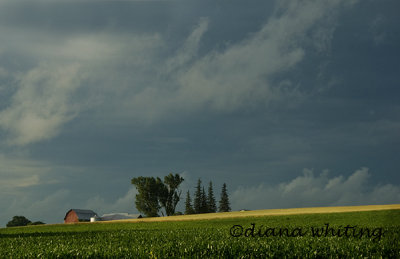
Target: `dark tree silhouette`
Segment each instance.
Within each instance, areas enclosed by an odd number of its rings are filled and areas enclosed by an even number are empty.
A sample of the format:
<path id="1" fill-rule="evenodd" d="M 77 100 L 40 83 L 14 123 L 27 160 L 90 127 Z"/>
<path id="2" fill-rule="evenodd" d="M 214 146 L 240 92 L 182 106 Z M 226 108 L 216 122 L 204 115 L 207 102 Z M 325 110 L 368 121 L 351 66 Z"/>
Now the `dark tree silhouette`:
<path id="1" fill-rule="evenodd" d="M 177 174 L 173 175 L 171 172 L 170 174 L 164 177 L 164 183 L 158 176 L 157 178 L 151 177 L 139 177 L 131 179 L 131 183 L 136 186 L 138 192 L 135 203 L 138 210 L 143 213 L 148 217 L 155 217 L 159 216 L 158 212 L 163 207 L 167 216 L 174 215 L 177 204 L 180 199 L 181 191 L 178 191 L 178 186 L 185 180 Z"/>
<path id="2" fill-rule="evenodd" d="M 180 199 L 181 191 L 178 191 L 178 189 L 179 185 L 185 180 L 178 174 L 173 175 L 171 172 L 169 175 L 164 177 L 164 184 L 161 190 L 159 199 L 162 207 L 164 207 L 166 212 L 167 216 L 174 215 L 176 206 Z"/>
<path id="3" fill-rule="evenodd" d="M 7 223 L 6 227 L 11 227 L 22 226 L 26 226 L 32 222 L 25 217 L 23 216 L 14 216 L 12 220 Z"/>
<path id="4" fill-rule="evenodd" d="M 208 191 L 207 200 L 208 208 L 208 212 L 215 212 L 217 211 L 216 202 L 213 192 L 212 182 L 210 180 Z"/>
<path id="5" fill-rule="evenodd" d="M 221 198 L 219 202 L 219 212 L 227 212 L 231 211 L 229 200 L 227 192 L 226 184 L 224 182 L 221 193 Z"/>
<path id="6" fill-rule="evenodd" d="M 190 194 L 188 190 L 187 192 L 185 206 L 185 213 L 186 215 L 193 214 L 194 214 L 194 208 L 193 210 Z"/>
<path id="7" fill-rule="evenodd" d="M 201 181 L 199 177 L 198 182 L 196 188 L 194 200 L 193 205 L 194 213 L 201 213 L 202 205 L 202 196 Z"/>
<path id="8" fill-rule="evenodd" d="M 158 176 L 157 179 L 153 177 L 144 177 L 140 176 L 131 180 L 131 183 L 137 187 L 138 193 L 136 196 L 136 202 L 135 200 L 136 207 L 139 211 L 143 213 L 148 217 L 155 217 L 159 216 L 158 212 L 161 207 L 159 203 L 159 198 L 162 193 L 166 191 L 164 189 L 164 185 L 161 180 Z"/>
<path id="9" fill-rule="evenodd" d="M 207 195 L 206 195 L 204 187 L 202 187 L 201 196 L 201 206 L 200 213 L 206 213 L 208 212 Z"/>

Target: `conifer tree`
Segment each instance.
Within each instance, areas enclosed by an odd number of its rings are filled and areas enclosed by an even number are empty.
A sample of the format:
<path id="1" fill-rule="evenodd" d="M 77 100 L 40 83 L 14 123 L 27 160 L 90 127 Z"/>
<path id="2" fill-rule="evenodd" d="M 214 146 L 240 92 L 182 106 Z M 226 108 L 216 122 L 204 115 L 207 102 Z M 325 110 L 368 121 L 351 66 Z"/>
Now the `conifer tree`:
<path id="1" fill-rule="evenodd" d="M 201 197 L 201 213 L 207 213 L 208 211 L 208 204 L 207 195 L 206 195 L 204 187 L 202 188 Z"/>
<path id="2" fill-rule="evenodd" d="M 224 182 L 221 193 L 221 198 L 219 202 L 219 212 L 227 212 L 231 211 L 229 200 L 227 192 L 226 184 Z"/>
<path id="3" fill-rule="evenodd" d="M 201 213 L 202 199 L 201 181 L 199 177 L 198 182 L 196 188 L 196 190 L 193 205 L 194 213 Z"/>
<path id="4" fill-rule="evenodd" d="M 193 210 L 190 194 L 188 190 L 187 192 L 185 206 L 185 213 L 186 215 L 193 214 L 194 214 L 194 208 Z"/>
<path id="5" fill-rule="evenodd" d="M 213 192 L 212 182 L 210 180 L 208 191 L 207 201 L 208 207 L 208 212 L 210 212 L 212 213 L 217 211 L 216 205 L 216 201 Z"/>

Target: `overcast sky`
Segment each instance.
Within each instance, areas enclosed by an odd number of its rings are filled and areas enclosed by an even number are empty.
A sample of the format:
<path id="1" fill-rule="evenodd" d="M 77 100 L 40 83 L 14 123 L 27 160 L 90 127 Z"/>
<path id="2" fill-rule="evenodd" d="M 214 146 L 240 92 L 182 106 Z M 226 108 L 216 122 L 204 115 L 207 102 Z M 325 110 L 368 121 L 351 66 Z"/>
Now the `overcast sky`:
<path id="1" fill-rule="evenodd" d="M 400 62 L 400 4 L 399 0 L 263 1 L 109 1 L 87 0 L 80 1 L 52 0 L 44 1 L 0 0 L 0 227 L 4 226 L 15 215 L 24 215 L 32 221 L 61 222 L 70 208 L 91 209 L 99 214 L 115 212 L 137 213 L 134 203 L 136 190 L 130 183 L 131 178 L 141 176 L 164 176 L 171 172 L 181 174 L 186 179 L 180 188 L 193 194 L 198 177 L 206 185 L 212 180 L 218 201 L 223 182 L 227 184 L 232 210 L 322 206 L 400 203 Z M 183 210 L 184 194 L 179 209 Z"/>

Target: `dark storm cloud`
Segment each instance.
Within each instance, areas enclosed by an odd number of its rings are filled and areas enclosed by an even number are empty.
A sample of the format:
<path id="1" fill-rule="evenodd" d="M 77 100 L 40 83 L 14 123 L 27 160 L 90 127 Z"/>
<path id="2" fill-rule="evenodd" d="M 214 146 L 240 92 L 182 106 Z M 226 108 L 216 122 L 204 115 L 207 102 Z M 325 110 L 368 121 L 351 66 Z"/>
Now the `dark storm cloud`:
<path id="1" fill-rule="evenodd" d="M 33 3 L 24 1 L 0 1 L 0 161 L 2 224 L 16 213 L 34 220 L 57 222 L 70 207 L 92 208 L 106 213 L 116 211 L 135 212 L 133 201 L 135 192 L 129 182 L 132 177 L 143 175 L 162 176 L 170 172 L 182 173 L 186 179 L 183 191 L 192 190 L 199 176 L 205 182 L 211 180 L 218 186 L 227 181 L 234 209 L 253 208 L 363 204 L 371 200 L 375 203 L 398 202 L 400 181 L 396 154 L 400 153 L 400 117 L 397 58 L 399 50 L 398 16 L 394 11 L 398 5 L 395 1 L 372 1 L 364 2 L 332 1 L 326 4 L 309 1 L 282 1 L 270 3 L 231 1 L 42 1 Z M 51 218 L 41 218 L 55 210 L 60 212 Z M 326 172 L 317 176 L 311 172 Z"/>

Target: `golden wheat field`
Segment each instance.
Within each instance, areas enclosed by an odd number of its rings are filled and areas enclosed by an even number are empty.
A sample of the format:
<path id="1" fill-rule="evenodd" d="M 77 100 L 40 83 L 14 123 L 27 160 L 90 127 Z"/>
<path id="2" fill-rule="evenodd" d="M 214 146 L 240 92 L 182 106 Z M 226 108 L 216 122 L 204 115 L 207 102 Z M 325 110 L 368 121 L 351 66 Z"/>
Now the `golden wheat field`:
<path id="1" fill-rule="evenodd" d="M 388 205 L 374 205 L 352 206 L 323 207 L 296 208 L 284 209 L 267 209 L 263 210 L 241 211 L 227 212 L 215 213 L 211 213 L 188 215 L 183 215 L 164 217 L 143 218 L 139 219 L 117 220 L 123 222 L 139 222 L 144 221 L 144 222 L 167 221 L 174 221 L 197 220 L 202 220 L 224 218 L 251 217 L 279 215 L 311 214 L 318 213 L 330 213 L 351 212 L 364 211 L 385 210 L 389 210 L 400 209 L 400 204 L 392 204 Z"/>

